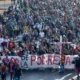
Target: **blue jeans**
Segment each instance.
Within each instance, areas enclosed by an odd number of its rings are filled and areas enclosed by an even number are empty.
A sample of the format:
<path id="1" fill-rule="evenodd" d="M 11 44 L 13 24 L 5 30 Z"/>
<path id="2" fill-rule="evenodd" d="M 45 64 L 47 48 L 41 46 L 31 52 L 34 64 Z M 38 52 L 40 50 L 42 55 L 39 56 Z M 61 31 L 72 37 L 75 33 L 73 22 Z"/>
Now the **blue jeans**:
<path id="1" fill-rule="evenodd" d="M 61 63 L 60 67 L 61 67 L 64 72 L 64 63 Z"/>
<path id="2" fill-rule="evenodd" d="M 14 77 L 14 80 L 20 80 L 20 77 Z"/>
<path id="3" fill-rule="evenodd" d="M 0 80 L 1 78 L 1 71 L 0 73 Z"/>
<path id="4" fill-rule="evenodd" d="M 6 73 L 1 73 L 1 80 L 6 80 Z"/>

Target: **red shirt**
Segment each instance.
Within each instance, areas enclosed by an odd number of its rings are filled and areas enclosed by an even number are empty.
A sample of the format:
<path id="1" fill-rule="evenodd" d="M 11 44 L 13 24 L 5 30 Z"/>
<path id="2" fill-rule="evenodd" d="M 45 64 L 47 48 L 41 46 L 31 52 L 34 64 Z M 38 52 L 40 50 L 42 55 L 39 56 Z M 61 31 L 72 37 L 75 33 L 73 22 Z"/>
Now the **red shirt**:
<path id="1" fill-rule="evenodd" d="M 12 50 L 15 45 L 14 42 L 10 41 L 8 45 L 8 49 L 11 50 Z"/>
<path id="2" fill-rule="evenodd" d="M 78 54 L 80 52 L 80 48 L 79 50 L 77 46 L 73 51 L 74 54 Z"/>
<path id="3" fill-rule="evenodd" d="M 1 46 L 5 47 L 3 46 L 7 46 L 7 43 L 6 42 L 2 42 L 1 45 Z"/>
<path id="4" fill-rule="evenodd" d="M 4 67 L 1 67 L 1 72 L 4 73 L 6 72 L 6 66 L 2 66 Z"/>
<path id="5" fill-rule="evenodd" d="M 32 49 L 32 44 L 29 44 L 29 49 Z"/>
<path id="6" fill-rule="evenodd" d="M 23 51 L 19 51 L 18 54 L 18 56 L 23 56 L 24 55 Z"/>

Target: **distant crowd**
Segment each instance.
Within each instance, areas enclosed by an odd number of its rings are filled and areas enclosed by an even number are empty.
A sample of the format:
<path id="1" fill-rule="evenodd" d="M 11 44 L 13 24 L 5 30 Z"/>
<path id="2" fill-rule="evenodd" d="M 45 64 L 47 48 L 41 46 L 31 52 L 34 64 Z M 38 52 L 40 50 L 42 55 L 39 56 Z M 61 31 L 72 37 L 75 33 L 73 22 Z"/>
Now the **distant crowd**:
<path id="1" fill-rule="evenodd" d="M 13 56 L 21 56 L 29 54 L 36 54 L 41 55 L 46 53 L 51 54 L 59 54 L 60 52 L 60 45 L 56 43 L 56 44 L 53 43 L 58 42 L 60 41 L 60 36 L 62 36 L 62 41 L 65 42 L 71 42 L 71 44 L 62 44 L 62 53 L 67 54 L 77 54 L 77 53 L 79 49 L 74 50 L 74 46 L 70 45 L 73 44 L 77 45 L 79 43 L 80 39 L 80 2 L 79 2 L 76 0 L 40 0 L 24 0 L 23 2 L 19 2 L 18 0 L 18 3 L 9 7 L 8 10 L 9 11 L 4 12 L 3 15 L 0 15 L 0 55 L 2 56 L 6 55 Z"/>

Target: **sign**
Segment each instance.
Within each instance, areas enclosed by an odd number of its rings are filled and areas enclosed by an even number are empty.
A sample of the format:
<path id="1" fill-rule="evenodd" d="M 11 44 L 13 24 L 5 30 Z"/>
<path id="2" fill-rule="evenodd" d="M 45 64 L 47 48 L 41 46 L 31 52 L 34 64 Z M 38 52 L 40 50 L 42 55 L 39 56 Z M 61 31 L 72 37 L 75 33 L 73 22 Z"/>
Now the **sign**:
<path id="1" fill-rule="evenodd" d="M 21 58 L 17 56 L 8 56 L 8 59 L 11 60 L 11 59 L 15 62 L 19 63 L 20 65 L 21 59 Z M 2 56 L 0 61 L 6 58 L 6 56 Z"/>
<path id="2" fill-rule="evenodd" d="M 21 68 L 24 69 L 31 69 L 44 68 L 59 68 L 60 66 L 59 67 L 60 59 L 60 55 L 54 54 L 47 54 L 39 56 L 37 55 L 27 55 L 20 57 L 16 56 L 12 57 L 14 56 L 10 56 L 7 58 L 12 59 L 16 62 L 19 63 Z M 73 62 L 74 58 L 76 55 L 66 55 L 65 58 L 65 66 L 64 64 L 65 69 L 74 69 L 74 64 L 72 64 L 72 60 Z M 2 59 L 0 60 L 2 60 L 6 57 L 4 56 L 0 58 Z"/>
<path id="3" fill-rule="evenodd" d="M 33 55 L 31 55 L 27 56 L 29 55 L 21 57 L 21 65 L 22 69 L 28 68 L 29 69 L 43 68 L 59 68 L 60 59 L 60 55 L 52 54 L 46 54 L 41 56 Z M 68 55 L 66 57 L 65 64 L 65 68 L 68 69 L 73 69 L 74 68 L 74 64 L 73 66 L 72 62 L 74 58 L 74 56 Z"/>

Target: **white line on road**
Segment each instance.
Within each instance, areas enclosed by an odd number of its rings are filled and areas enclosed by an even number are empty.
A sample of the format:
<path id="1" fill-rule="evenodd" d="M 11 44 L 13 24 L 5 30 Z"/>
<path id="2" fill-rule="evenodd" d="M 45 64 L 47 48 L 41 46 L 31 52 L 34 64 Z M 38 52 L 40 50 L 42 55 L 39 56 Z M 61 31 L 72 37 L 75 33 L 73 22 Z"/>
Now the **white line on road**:
<path id="1" fill-rule="evenodd" d="M 77 74 L 76 76 L 72 77 L 72 79 L 76 79 L 77 78 Z M 69 80 L 71 80 L 70 78 Z"/>
<path id="2" fill-rule="evenodd" d="M 57 80 L 63 80 L 69 76 L 73 74 L 71 72 L 69 75 L 68 73 L 65 77 L 64 75 L 61 79 L 54 79 Z"/>

